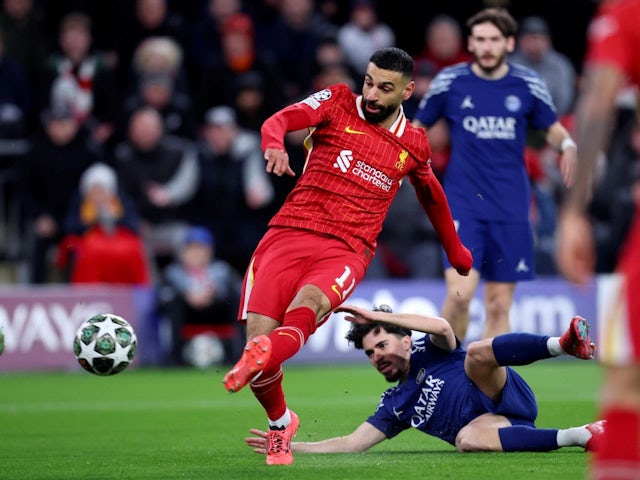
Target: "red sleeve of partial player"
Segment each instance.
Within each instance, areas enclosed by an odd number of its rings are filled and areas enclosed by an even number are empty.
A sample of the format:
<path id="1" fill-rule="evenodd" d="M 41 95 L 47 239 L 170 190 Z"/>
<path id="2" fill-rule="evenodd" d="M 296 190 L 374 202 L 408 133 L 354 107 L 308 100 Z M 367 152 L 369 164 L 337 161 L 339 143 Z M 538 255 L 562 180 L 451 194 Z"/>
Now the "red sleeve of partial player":
<path id="1" fill-rule="evenodd" d="M 313 119 L 308 109 L 300 104 L 293 104 L 277 112 L 268 118 L 263 124 L 261 128 L 261 144 L 263 152 L 268 148 L 272 148 L 279 149 L 284 151 L 284 137 L 287 132 L 299 130 L 313 126 Z"/>
<path id="2" fill-rule="evenodd" d="M 467 275 L 472 267 L 473 259 L 471 253 L 462 243 L 456 231 L 454 223 L 447 198 L 441 185 L 435 175 L 431 174 L 426 177 L 426 184 L 422 186 L 413 184 L 420 202 L 435 229 L 449 261 L 454 268 L 462 275 Z"/>

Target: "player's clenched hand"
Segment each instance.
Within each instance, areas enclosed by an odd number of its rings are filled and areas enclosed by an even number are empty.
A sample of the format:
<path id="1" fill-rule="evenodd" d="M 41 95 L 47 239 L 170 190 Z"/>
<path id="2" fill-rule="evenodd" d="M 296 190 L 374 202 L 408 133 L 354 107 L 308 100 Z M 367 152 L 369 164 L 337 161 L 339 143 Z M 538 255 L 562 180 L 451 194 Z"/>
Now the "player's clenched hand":
<path id="1" fill-rule="evenodd" d="M 285 151 L 272 148 L 267 148 L 264 154 L 264 157 L 267 162 L 266 171 L 269 173 L 273 173 L 279 176 L 286 174 L 290 176 L 295 176 L 295 173 L 289 165 L 289 156 Z"/>
<path id="2" fill-rule="evenodd" d="M 451 264 L 461 276 L 468 276 L 473 264 L 473 258 L 470 250 L 461 243 L 455 251 L 451 253 L 449 260 Z"/>
<path id="3" fill-rule="evenodd" d="M 560 166 L 561 171 L 564 183 L 567 188 L 572 187 L 574 181 L 578 163 L 577 149 L 573 148 L 567 148 L 561 157 Z"/>
<path id="4" fill-rule="evenodd" d="M 255 453 L 266 454 L 268 445 L 267 434 L 266 432 L 256 429 L 250 429 L 250 433 L 252 433 L 255 437 L 249 437 L 245 438 L 245 441 L 248 446 L 252 448 Z"/>

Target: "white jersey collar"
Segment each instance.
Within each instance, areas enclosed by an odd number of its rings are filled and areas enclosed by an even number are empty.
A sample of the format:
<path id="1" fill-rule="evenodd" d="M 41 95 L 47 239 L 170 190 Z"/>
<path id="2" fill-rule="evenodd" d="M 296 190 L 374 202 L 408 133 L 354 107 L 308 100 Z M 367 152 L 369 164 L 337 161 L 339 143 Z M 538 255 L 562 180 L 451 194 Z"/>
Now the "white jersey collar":
<path id="1" fill-rule="evenodd" d="M 402 136 L 405 130 L 407 122 L 407 119 L 404 113 L 403 107 L 404 106 L 400 105 L 400 111 L 398 116 L 395 122 L 390 126 L 388 130 L 392 133 L 398 137 Z M 366 121 L 362 108 L 362 95 L 356 96 L 356 105 L 359 116 Z"/>

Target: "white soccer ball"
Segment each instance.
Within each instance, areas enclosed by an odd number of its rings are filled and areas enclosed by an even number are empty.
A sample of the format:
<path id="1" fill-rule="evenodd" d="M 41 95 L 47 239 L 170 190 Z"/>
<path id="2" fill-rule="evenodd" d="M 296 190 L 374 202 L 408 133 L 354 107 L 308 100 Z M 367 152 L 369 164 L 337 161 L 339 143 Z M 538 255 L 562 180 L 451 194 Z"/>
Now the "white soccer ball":
<path id="1" fill-rule="evenodd" d="M 135 355 L 137 344 L 137 337 L 131 325 L 122 317 L 112 314 L 97 314 L 81 324 L 76 333 L 73 343 L 73 351 L 79 363 L 83 368 L 91 373 L 103 376 L 116 374 L 124 370 L 131 362 Z"/>

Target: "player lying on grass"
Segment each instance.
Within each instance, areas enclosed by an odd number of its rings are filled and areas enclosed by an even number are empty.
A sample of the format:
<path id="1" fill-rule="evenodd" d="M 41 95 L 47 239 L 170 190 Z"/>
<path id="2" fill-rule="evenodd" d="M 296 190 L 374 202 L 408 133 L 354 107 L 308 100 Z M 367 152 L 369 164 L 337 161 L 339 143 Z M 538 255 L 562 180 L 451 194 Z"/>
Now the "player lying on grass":
<path id="1" fill-rule="evenodd" d="M 461 452 L 484 451 L 549 451 L 568 446 L 580 446 L 589 451 L 595 449 L 597 440 L 603 432 L 603 422 L 565 429 L 538 429 L 534 424 L 538 411 L 536 399 L 529 385 L 509 366 L 524 365 L 543 359 L 567 354 L 585 360 L 593 358 L 595 347 L 589 336 L 589 325 L 582 317 L 574 317 L 567 331 L 560 338 L 524 333 L 511 333 L 471 343 L 465 352 L 456 338 L 449 323 L 443 318 L 391 312 L 388 306 L 372 311 L 345 304 L 335 310 L 349 314 L 344 318 L 354 323 L 346 338 L 367 355 L 372 365 L 390 382 L 399 382 L 384 392 L 375 413 L 350 434 L 315 442 L 292 442 L 293 452 L 308 453 L 342 453 L 361 452 L 412 427 L 452 444 Z M 251 428 L 252 437 L 246 438 L 246 443 L 257 453 L 265 454 L 267 446 L 267 432 Z M 424 337 L 412 341 L 411 330 L 427 333 Z"/>

